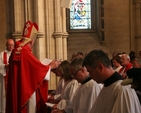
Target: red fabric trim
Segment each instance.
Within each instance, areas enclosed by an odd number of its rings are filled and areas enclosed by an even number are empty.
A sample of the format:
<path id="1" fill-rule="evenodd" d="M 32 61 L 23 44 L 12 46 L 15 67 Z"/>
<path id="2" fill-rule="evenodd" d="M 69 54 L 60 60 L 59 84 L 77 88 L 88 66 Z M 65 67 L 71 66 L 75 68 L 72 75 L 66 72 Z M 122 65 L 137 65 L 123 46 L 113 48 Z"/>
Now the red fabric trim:
<path id="1" fill-rule="evenodd" d="M 47 103 L 47 97 L 48 93 L 47 95 L 48 89 L 47 91 L 48 87 L 48 81 L 44 80 L 41 85 L 40 88 L 39 87 L 37 91 L 36 89 L 36 100 L 37 104 L 36 102 L 37 109 L 36 113 L 47 113 L 47 109 L 45 103 L 46 101 Z"/>
<path id="2" fill-rule="evenodd" d="M 126 67 L 122 67 L 119 71 L 120 74 L 123 70 L 125 68 L 124 72 L 122 73 L 126 74 L 127 70 L 130 70 L 128 69 L 132 68 L 132 64 L 130 62 Z M 127 75 L 122 75 L 122 76 L 124 79 L 127 78 Z"/>
<path id="3" fill-rule="evenodd" d="M 3 55 L 3 60 L 4 64 L 8 64 L 7 59 L 7 53 L 5 51 Z M 5 90 L 7 90 L 7 68 L 6 71 L 6 76 L 4 76 L 5 86 Z"/>
<path id="4" fill-rule="evenodd" d="M 3 60 L 4 64 L 7 64 L 7 53 L 5 51 L 3 55 Z"/>

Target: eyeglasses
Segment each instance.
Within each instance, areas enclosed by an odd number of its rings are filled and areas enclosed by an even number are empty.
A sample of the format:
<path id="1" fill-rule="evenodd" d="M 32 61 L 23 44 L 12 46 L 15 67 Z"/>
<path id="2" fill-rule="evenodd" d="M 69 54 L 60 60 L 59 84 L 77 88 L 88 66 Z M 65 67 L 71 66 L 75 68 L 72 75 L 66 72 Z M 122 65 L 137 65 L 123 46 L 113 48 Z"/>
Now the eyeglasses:
<path id="1" fill-rule="evenodd" d="M 82 68 L 79 68 L 76 72 L 71 74 L 72 77 L 75 77 L 77 74 Z"/>

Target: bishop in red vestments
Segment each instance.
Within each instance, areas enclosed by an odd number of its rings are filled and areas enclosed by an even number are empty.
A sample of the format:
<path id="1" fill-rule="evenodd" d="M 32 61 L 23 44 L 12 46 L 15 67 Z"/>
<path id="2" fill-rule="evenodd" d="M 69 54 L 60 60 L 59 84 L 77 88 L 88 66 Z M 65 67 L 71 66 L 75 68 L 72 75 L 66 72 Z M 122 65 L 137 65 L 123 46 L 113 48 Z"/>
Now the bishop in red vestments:
<path id="1" fill-rule="evenodd" d="M 46 74 L 49 70 L 50 72 L 50 68 L 54 68 L 58 67 L 59 63 L 58 61 L 54 61 L 52 62 L 48 65 L 44 65 L 39 61 L 35 58 L 31 51 L 32 47 L 34 43 L 35 38 L 37 34 L 38 28 L 37 24 L 29 21 L 24 25 L 23 37 L 21 40 L 16 43 L 15 48 L 12 53 L 9 62 L 9 67 L 8 78 L 6 102 L 6 113 L 29 113 L 28 109 L 28 103 L 30 98 L 35 91 L 36 93 L 36 113 L 46 113 L 46 108 L 45 103 L 47 100 L 47 93 L 48 91 L 47 86 L 47 82 L 45 79 Z"/>

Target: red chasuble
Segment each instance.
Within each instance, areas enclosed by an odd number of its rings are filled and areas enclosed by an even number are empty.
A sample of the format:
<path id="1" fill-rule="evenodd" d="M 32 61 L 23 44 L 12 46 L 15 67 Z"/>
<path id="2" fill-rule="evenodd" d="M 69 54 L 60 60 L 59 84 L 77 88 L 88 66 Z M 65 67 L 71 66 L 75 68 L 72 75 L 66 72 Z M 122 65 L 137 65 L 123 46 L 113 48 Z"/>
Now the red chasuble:
<path id="1" fill-rule="evenodd" d="M 37 111 L 36 113 L 44 113 L 45 103 L 47 100 L 47 81 L 44 80 L 45 76 L 49 69 L 49 66 L 44 66 L 46 65 L 41 64 L 41 62 L 37 60 L 31 52 L 31 49 L 27 46 L 22 47 L 18 47 L 18 45 L 21 43 L 17 42 L 19 43 L 15 49 L 13 51 L 9 60 L 9 69 L 8 78 L 6 102 L 6 113 L 27 113 L 27 106 L 26 106 L 32 94 L 36 91 Z"/>

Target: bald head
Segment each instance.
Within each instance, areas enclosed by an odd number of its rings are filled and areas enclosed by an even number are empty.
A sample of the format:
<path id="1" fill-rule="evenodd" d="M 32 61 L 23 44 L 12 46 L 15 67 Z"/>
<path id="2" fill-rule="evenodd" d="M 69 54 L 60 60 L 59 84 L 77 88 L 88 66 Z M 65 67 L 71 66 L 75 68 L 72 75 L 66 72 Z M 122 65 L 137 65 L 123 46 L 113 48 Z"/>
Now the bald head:
<path id="1" fill-rule="evenodd" d="M 8 51 L 12 51 L 14 48 L 14 40 L 12 39 L 8 39 L 6 43 L 6 46 Z"/>

